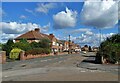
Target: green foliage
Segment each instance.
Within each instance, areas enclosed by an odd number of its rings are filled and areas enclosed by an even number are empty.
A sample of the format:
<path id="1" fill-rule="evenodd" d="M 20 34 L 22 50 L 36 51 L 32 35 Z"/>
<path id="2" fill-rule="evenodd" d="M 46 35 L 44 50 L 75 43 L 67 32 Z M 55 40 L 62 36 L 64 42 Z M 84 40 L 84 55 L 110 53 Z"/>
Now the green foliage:
<path id="1" fill-rule="evenodd" d="M 40 44 L 36 42 L 32 42 L 31 44 L 30 42 L 30 45 L 32 49 L 36 48 L 40 48 Z"/>
<path id="2" fill-rule="evenodd" d="M 25 38 L 21 39 L 20 38 L 20 42 L 24 43 L 28 43 L 27 40 L 28 39 L 23 39 Z"/>
<path id="3" fill-rule="evenodd" d="M 38 42 L 34 42 L 30 43 L 30 46 L 33 48 L 31 49 L 38 48 L 50 48 L 50 41 L 47 39 L 42 39 L 37 43 Z"/>
<path id="4" fill-rule="evenodd" d="M 50 41 L 47 39 L 43 39 L 41 40 L 40 40 L 39 44 L 41 48 L 50 48 Z"/>
<path id="5" fill-rule="evenodd" d="M 19 55 L 22 50 L 18 48 L 13 48 L 15 49 L 12 49 L 10 53 L 9 58 L 13 60 L 18 59 L 19 59 Z"/>
<path id="6" fill-rule="evenodd" d="M 2 45 L 0 42 L 0 52 L 2 49 L 3 43 Z"/>
<path id="7" fill-rule="evenodd" d="M 26 51 L 31 49 L 31 47 L 28 41 L 27 43 L 27 40 L 23 39 L 22 39 L 21 38 L 20 42 L 16 42 L 12 47 L 14 48 L 18 48 L 23 50 Z"/>
<path id="8" fill-rule="evenodd" d="M 51 52 L 50 49 L 44 48 L 36 48 L 29 50 L 25 52 L 25 54 L 26 56 L 30 54 L 34 55 L 41 54 L 49 54 Z"/>
<path id="9" fill-rule="evenodd" d="M 114 63 L 115 63 L 120 60 L 120 34 L 115 34 L 117 35 L 113 35 L 112 37 L 106 39 L 106 41 L 102 42 L 100 46 L 100 52 L 103 57 L 104 55 L 104 57 L 109 59 L 109 62 Z"/>
<path id="10" fill-rule="evenodd" d="M 9 39 L 6 44 L 3 45 L 2 48 L 3 51 L 6 51 L 6 55 L 9 56 L 9 54 L 12 49 L 12 45 L 14 44 L 13 40 Z"/>

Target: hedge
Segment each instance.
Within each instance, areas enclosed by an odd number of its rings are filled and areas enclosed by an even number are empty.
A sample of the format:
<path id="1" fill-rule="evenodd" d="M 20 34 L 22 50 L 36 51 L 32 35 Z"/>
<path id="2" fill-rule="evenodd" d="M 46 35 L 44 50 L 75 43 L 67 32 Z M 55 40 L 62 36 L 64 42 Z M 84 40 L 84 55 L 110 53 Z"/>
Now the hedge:
<path id="1" fill-rule="evenodd" d="M 41 54 L 48 54 L 52 51 L 50 49 L 44 48 L 36 48 L 29 50 L 25 52 L 25 54 L 26 56 L 30 54 L 34 55 Z"/>

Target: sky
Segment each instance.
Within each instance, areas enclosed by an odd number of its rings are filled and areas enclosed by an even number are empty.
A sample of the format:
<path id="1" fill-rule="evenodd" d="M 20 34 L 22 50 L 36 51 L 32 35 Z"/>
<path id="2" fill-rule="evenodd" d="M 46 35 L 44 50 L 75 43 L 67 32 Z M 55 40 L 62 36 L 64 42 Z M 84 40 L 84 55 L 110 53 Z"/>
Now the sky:
<path id="1" fill-rule="evenodd" d="M 109 37 L 114 34 L 118 33 L 118 3 L 115 1 L 109 0 L 107 1 L 93 2 L 89 0 L 88 1 L 82 2 L 36 2 L 2 2 L 2 7 L 0 7 L 1 13 L 0 11 L 0 16 L 2 16 L 2 20 L 0 23 L 2 29 L 1 30 L 0 39 L 0 43 L 5 43 L 9 38 L 13 38 L 13 39 L 22 34 L 31 30 L 33 30 L 36 28 L 40 28 L 40 32 L 42 33 L 49 34 L 53 33 L 57 39 L 58 38 L 60 40 L 68 40 L 68 36 L 70 35 L 71 40 L 78 44 L 79 44 L 82 46 L 86 44 L 88 45 L 95 46 L 99 46 L 100 41 L 101 41 L 103 41 L 107 38 L 105 37 Z M 102 39 L 100 40 L 100 36 L 102 37 Z M 101 35 L 100 35 L 100 31 L 101 31 Z"/>

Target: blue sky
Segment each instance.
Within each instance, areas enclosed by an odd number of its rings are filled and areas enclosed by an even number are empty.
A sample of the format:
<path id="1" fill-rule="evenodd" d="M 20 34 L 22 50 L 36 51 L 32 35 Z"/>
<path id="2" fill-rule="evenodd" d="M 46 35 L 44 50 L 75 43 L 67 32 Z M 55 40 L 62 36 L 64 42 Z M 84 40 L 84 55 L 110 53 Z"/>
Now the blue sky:
<path id="1" fill-rule="evenodd" d="M 115 2 L 111 2 L 107 5 L 106 3 L 100 2 L 96 3 L 92 2 L 67 2 L 63 3 L 59 2 L 54 3 L 40 2 L 3 2 L 2 5 L 2 21 L 0 24 L 2 24 L 2 33 L 0 43 L 5 42 L 10 38 L 14 38 L 28 31 L 38 27 L 40 28 L 42 33 L 48 34 L 53 33 L 58 39 L 67 40 L 68 40 L 68 36 L 70 33 L 71 37 L 71 41 L 72 39 L 75 43 L 79 43 L 81 45 L 87 44 L 90 45 L 95 46 L 93 45 L 98 45 L 99 35 L 100 37 L 99 29 L 103 30 L 102 31 L 102 37 L 104 37 L 100 40 L 104 40 L 107 37 L 111 36 L 113 34 L 118 33 L 118 27 L 117 20 L 118 17 L 116 16 L 118 12 L 114 10 L 117 10 L 117 7 L 114 5 L 116 4 Z M 98 6 L 102 3 L 101 7 Z M 100 11 L 97 10 L 100 9 Z M 111 13 L 112 11 L 112 15 Z"/>

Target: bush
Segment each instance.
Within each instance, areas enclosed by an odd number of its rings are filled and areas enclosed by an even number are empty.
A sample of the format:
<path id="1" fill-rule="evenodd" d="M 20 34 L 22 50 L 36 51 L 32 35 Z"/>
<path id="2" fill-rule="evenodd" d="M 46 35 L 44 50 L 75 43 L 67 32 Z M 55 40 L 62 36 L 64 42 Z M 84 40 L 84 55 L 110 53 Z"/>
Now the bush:
<path id="1" fill-rule="evenodd" d="M 30 42 L 30 45 L 32 49 L 36 48 L 40 48 L 40 44 L 36 42 L 32 42 L 31 44 Z"/>
<path id="2" fill-rule="evenodd" d="M 32 49 L 30 45 L 27 41 L 22 42 L 22 39 L 20 42 L 16 42 L 12 47 L 14 48 L 18 48 L 21 49 L 25 51 Z"/>
<path id="3" fill-rule="evenodd" d="M 120 35 L 119 34 L 115 34 L 117 35 L 113 35 L 112 37 L 105 39 L 107 40 L 101 43 L 99 52 L 101 53 L 101 57 L 102 55 L 103 57 L 108 59 L 108 62 L 112 63 L 116 63 L 118 61 L 119 63 L 120 57 L 120 44 L 119 40 L 120 42 L 119 38 L 120 40 Z"/>
<path id="4" fill-rule="evenodd" d="M 39 44 L 41 48 L 50 48 L 50 40 L 46 39 L 41 39 L 43 40 L 40 40 Z"/>
<path id="5" fill-rule="evenodd" d="M 21 49 L 17 48 L 13 48 L 15 49 L 12 49 L 10 53 L 9 58 L 13 60 L 19 59 L 19 55 L 21 51 Z"/>
<path id="6" fill-rule="evenodd" d="M 34 55 L 41 54 L 49 54 L 51 52 L 50 49 L 44 48 L 36 48 L 29 50 L 25 52 L 25 54 L 26 56 L 30 54 Z"/>

